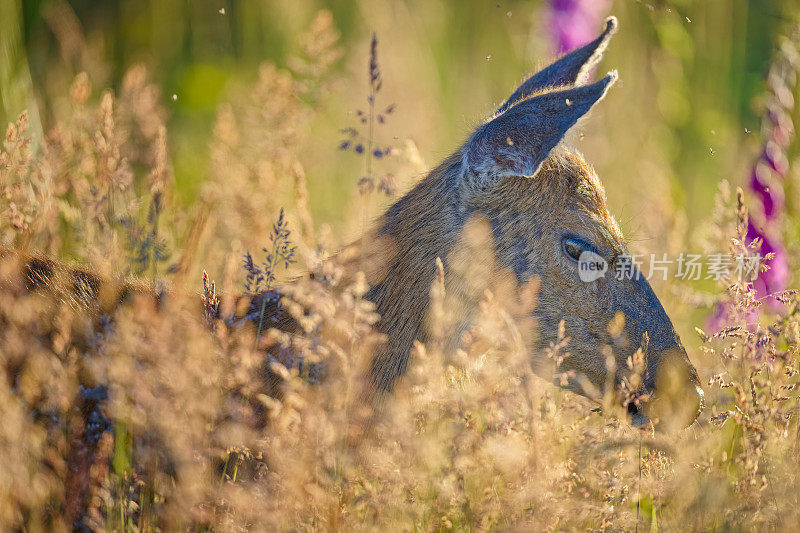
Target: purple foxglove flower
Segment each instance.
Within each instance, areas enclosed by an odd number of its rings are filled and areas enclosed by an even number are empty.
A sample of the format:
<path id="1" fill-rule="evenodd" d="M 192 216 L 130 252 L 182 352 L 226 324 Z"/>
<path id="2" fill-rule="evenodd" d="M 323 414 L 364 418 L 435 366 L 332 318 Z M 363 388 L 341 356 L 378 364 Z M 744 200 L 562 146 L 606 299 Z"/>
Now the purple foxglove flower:
<path id="1" fill-rule="evenodd" d="M 783 150 L 783 148 L 773 141 L 768 141 L 762 153 L 761 159 L 769 165 L 769 166 L 780 178 L 784 178 L 788 172 L 789 168 L 789 164 L 788 159 Z"/>
<path id="2" fill-rule="evenodd" d="M 797 44 L 786 41 L 773 61 L 767 80 L 768 89 L 767 96 L 770 103 L 763 118 L 764 144 L 762 152 L 751 173 L 748 185 L 761 207 L 753 210 L 749 219 L 745 241 L 747 245 L 758 239 L 762 241 L 760 253 L 763 257 L 773 253 L 773 258 L 765 261 L 770 270 L 759 273 L 757 278 L 752 284 L 758 298 L 769 309 L 780 311 L 785 307 L 774 295 L 785 290 L 790 273 L 786 249 L 782 244 L 780 223 L 785 201 L 785 195 L 782 182 L 789 170 L 789 162 L 786 153 L 795 131 L 790 111 L 796 103 L 792 94 L 797 80 Z M 730 303 L 720 303 L 708 321 L 708 327 L 715 331 L 724 327 L 729 317 Z"/>
<path id="3" fill-rule="evenodd" d="M 767 112 L 767 119 L 771 127 L 771 139 L 781 147 L 785 148 L 789 145 L 794 134 L 794 127 L 791 117 L 784 109 L 777 105 L 771 105 Z"/>
<path id="4" fill-rule="evenodd" d="M 763 240 L 760 252 L 763 257 L 771 253 L 775 256 L 765 263 L 771 268 L 765 272 L 761 272 L 753 284 L 758 298 L 762 298 L 765 305 L 774 310 L 780 310 L 785 306 L 771 295 L 786 289 L 789 273 L 788 259 L 786 250 L 779 240 L 768 234 L 764 227 L 760 227 L 751 219 L 748 225 L 746 240 L 749 243 L 758 238 Z"/>
<path id="5" fill-rule="evenodd" d="M 763 208 L 763 214 L 767 222 L 771 222 L 778 219 L 783 210 L 785 202 L 785 196 L 783 190 L 780 186 L 772 186 L 771 179 L 770 165 L 765 164 L 763 160 L 759 160 L 755 167 L 751 173 L 748 185 L 753 192 Z"/>
<path id="6" fill-rule="evenodd" d="M 705 324 L 708 331 L 712 333 L 718 332 L 726 328 L 731 326 L 734 318 L 730 316 L 732 308 L 730 301 L 725 304 L 718 304 L 715 308 L 713 314 L 708 317 Z M 744 318 L 747 325 L 752 327 L 759 322 L 758 311 L 756 307 L 748 310 Z"/>

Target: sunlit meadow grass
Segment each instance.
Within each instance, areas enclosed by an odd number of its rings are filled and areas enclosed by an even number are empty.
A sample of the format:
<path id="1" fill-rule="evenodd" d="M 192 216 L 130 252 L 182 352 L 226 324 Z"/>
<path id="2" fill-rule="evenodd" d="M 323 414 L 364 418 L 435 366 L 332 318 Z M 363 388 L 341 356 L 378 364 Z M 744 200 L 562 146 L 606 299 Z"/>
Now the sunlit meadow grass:
<path id="1" fill-rule="evenodd" d="M 706 410 L 691 428 L 664 433 L 634 428 L 609 395 L 601 408 L 533 374 L 529 363 L 536 285 L 517 293 L 511 280 L 483 280 L 476 265 L 493 260 L 486 249 L 470 250 L 461 273 L 486 286 L 479 319 L 463 336 L 460 350 L 449 349 L 455 307 L 440 281 L 414 290 L 431 291 L 431 342 L 415 346 L 409 373 L 382 403 L 364 402 L 363 382 L 374 347 L 381 341 L 363 275 L 348 276 L 331 255 L 345 241 L 313 225 L 299 147 L 331 79 L 329 69 L 340 55 L 331 16 L 323 11 L 300 40 L 305 57 L 293 59 L 290 71 L 264 64 L 254 85 L 219 108 L 210 147 L 211 175 L 203 185 L 199 206 L 187 211 L 173 197 L 168 131 L 157 94 L 143 67 L 130 69 L 118 95 L 93 89 L 86 75 L 76 77 L 69 98 L 70 113 L 46 135 L 41 149 L 30 152 L 25 115 L 7 129 L 0 161 L 0 236 L 4 245 L 82 262 L 111 281 L 85 301 L 72 285 L 31 294 L 16 256 L 4 256 L 0 264 L 0 520 L 1 529 L 220 530 L 439 530 L 534 529 L 687 530 L 792 529 L 800 517 L 798 355 L 800 320 L 797 294 L 782 293 L 783 309 L 752 320 L 762 306 L 749 283 L 724 283 L 710 300 L 727 305 L 727 320 L 716 334 L 695 323 L 703 349 L 691 355 L 701 372 L 707 395 Z M 755 253 L 744 244 L 749 221 L 744 194 L 722 184 L 704 252 Z M 117 307 L 118 288 L 131 274 L 141 278 L 142 289 Z M 569 353 L 569 338 L 542 349 L 554 363 Z M 239 249 L 266 250 L 263 268 L 248 253 L 244 269 Z M 370 109 L 375 101 L 379 68 L 370 61 Z M 397 168 L 415 164 L 413 147 L 398 154 Z M 394 192 L 367 166 L 368 186 Z M 283 297 L 279 303 L 257 295 L 278 287 Z M 355 210 L 353 224 L 363 225 L 364 211 Z M 365 190 L 357 176 L 346 187 Z M 249 292 L 256 300 L 232 298 Z"/>

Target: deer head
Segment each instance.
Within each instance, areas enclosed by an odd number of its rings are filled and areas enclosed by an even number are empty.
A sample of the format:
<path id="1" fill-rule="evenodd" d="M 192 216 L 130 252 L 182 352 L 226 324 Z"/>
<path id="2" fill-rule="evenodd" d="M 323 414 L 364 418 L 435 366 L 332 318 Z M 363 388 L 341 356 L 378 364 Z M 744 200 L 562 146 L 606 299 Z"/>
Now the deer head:
<path id="1" fill-rule="evenodd" d="M 628 255 L 625 240 L 607 205 L 605 191 L 594 171 L 579 153 L 562 142 L 568 131 L 603 98 L 618 76 L 612 71 L 593 84 L 586 81 L 616 29 L 616 19 L 609 18 L 601 35 L 593 42 L 570 53 L 525 81 L 491 118 L 477 128 L 462 147 L 387 211 L 373 239 L 372 255 L 383 258 L 383 267 L 373 271 L 371 296 L 381 315 L 379 326 L 389 337 L 385 348 L 373 361 L 373 377 L 378 387 L 387 388 L 404 371 L 413 340 L 426 338 L 424 320 L 436 257 L 442 258 L 446 271 L 451 271 L 448 260 L 470 220 L 483 219 L 489 228 L 497 267 L 512 271 L 520 287 L 535 277 L 542 283 L 535 315 L 542 347 L 557 338 L 560 321 L 564 321 L 570 352 L 561 369 L 570 375 L 567 386 L 580 394 L 593 395 L 607 387 L 610 366 L 615 383 L 623 379 L 627 361 L 641 346 L 646 364 L 641 392 L 664 399 L 665 409 L 685 422 L 694 421 L 703 400 L 696 373 L 667 314 L 646 279 L 633 269 L 619 280 L 614 267 Z M 607 269 L 587 278 L 580 271 L 586 258 Z M 639 422 L 645 417 L 637 403 L 629 403 L 629 410 Z M 540 369 L 542 361 L 533 353 L 531 363 Z M 613 322 L 619 325 L 616 332 L 608 325 Z"/>

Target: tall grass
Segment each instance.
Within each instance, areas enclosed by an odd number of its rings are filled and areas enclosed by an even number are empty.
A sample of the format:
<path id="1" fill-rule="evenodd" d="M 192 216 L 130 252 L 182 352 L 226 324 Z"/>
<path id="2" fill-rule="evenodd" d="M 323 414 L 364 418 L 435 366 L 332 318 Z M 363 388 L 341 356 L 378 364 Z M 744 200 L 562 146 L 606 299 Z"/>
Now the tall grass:
<path id="1" fill-rule="evenodd" d="M 725 300 L 727 323 L 715 334 L 686 319 L 679 328 L 696 330 L 702 349 L 691 356 L 706 384 L 707 408 L 690 429 L 656 433 L 630 427 L 623 407 L 606 398 L 601 409 L 531 373 L 536 285 L 517 291 L 513 280 L 487 278 L 478 267 L 494 261 L 489 248 L 480 243 L 462 252 L 461 274 L 484 289 L 480 315 L 455 350 L 451 345 L 457 307 L 441 281 L 414 290 L 431 292 L 432 341 L 414 346 L 409 372 L 384 402 L 365 402 L 363 392 L 372 351 L 381 340 L 364 275 L 346 271 L 331 253 L 347 240 L 313 221 L 301 154 L 309 128 L 338 78 L 331 68 L 341 53 L 331 15 L 322 11 L 299 41 L 303 52 L 283 69 L 265 63 L 253 85 L 234 90 L 231 102 L 220 105 L 209 146 L 211 169 L 196 206 L 185 208 L 173 189 L 170 131 L 159 91 L 142 66 L 130 68 L 118 92 L 94 90 L 87 74 L 75 77 L 62 117 L 45 136 L 41 150 L 30 153 L 25 114 L 8 128 L 0 158 L 0 236 L 4 245 L 80 261 L 109 281 L 80 290 L 62 278 L 45 291 L 30 291 L 17 255 L 4 255 L 0 264 L 0 518 L 3 529 L 230 530 L 669 529 L 791 529 L 800 517 L 798 355 L 800 297 L 791 291 L 776 295 L 784 305 L 769 313 L 749 281 L 726 282 L 711 295 L 676 288 L 667 308 Z M 756 253 L 746 240 L 749 217 L 744 194 L 723 183 L 702 245 L 704 252 Z M 670 238 L 680 231 L 680 213 L 665 202 L 641 223 Z M 265 248 L 271 257 L 264 269 L 240 268 L 243 250 Z M 563 337 L 541 351 L 555 363 L 569 354 L 569 340 Z M 281 286 L 280 306 L 262 296 L 233 298 L 244 287 L 255 294 Z M 126 274 L 142 277 L 124 305 L 117 305 Z M 364 213 L 355 209 L 352 222 L 360 227 Z M 412 145 L 400 158 L 417 157 Z M 357 195 L 358 178 L 346 185 Z"/>

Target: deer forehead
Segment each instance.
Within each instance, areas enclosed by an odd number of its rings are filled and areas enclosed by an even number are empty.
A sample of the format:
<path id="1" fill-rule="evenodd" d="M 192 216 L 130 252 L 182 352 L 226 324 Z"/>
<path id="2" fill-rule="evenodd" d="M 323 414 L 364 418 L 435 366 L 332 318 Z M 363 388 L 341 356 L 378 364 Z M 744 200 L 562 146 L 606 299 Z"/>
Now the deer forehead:
<path id="1" fill-rule="evenodd" d="M 580 233 L 582 228 L 588 237 L 594 236 L 608 243 L 611 248 L 618 248 L 624 241 L 619 226 L 609 210 L 605 191 L 596 173 L 577 152 L 564 148 L 551 155 L 544 163 L 538 174 L 532 178 L 522 176 L 506 179 L 479 203 L 479 208 L 497 214 L 503 225 L 513 225 L 522 230 L 535 220 L 535 227 L 566 227 Z"/>

